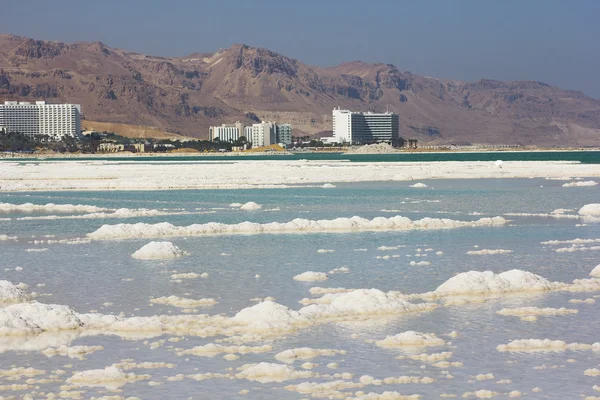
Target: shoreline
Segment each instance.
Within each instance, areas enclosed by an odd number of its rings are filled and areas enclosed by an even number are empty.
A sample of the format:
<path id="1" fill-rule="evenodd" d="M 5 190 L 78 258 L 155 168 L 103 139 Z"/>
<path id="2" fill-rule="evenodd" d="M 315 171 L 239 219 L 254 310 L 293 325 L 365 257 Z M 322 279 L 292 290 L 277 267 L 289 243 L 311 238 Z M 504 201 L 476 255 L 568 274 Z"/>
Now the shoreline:
<path id="1" fill-rule="evenodd" d="M 380 162 L 347 162 L 320 160 L 311 163 L 301 160 L 236 160 L 229 163 L 154 163 L 150 161 L 135 163 L 115 163 L 95 160 L 77 161 L 58 160 L 35 163 L 5 162 L 0 170 L 0 192 L 59 191 L 169 190 L 291 188 L 340 183 L 367 182 L 402 182 L 444 179 L 546 178 L 568 182 L 579 182 L 572 177 L 600 178 L 600 167 L 596 164 L 583 164 L 577 161 L 506 161 L 500 167 L 493 161 Z M 595 181 L 582 188 L 565 188 L 565 190 L 597 190 Z M 413 190 L 430 190 L 425 187 Z"/>
<path id="2" fill-rule="evenodd" d="M 38 153 L 32 154 L 10 153 L 0 153 L 0 161 L 7 160 L 32 159 L 57 159 L 100 158 L 130 158 L 153 157 L 160 158 L 171 157 L 175 158 L 180 157 L 196 157 L 200 158 L 207 157 L 251 157 L 290 156 L 300 156 L 304 154 L 315 155 L 313 154 L 324 155 L 330 154 L 356 156 L 368 156 L 377 155 L 381 156 L 394 155 L 444 154 L 485 154 L 496 153 L 503 154 L 526 153 L 557 153 L 564 152 L 568 153 L 591 152 L 600 152 L 600 148 L 566 148 L 564 149 L 526 149 L 518 150 L 512 149 L 508 150 L 496 149 L 456 150 L 438 151 L 440 150 L 425 151 L 411 151 L 401 150 L 390 152 L 361 152 L 305 151 L 267 152 L 238 152 L 216 153 L 183 152 L 171 153 L 132 153 L 128 152 L 112 153 L 100 153 L 80 154 L 60 153 L 52 154 Z"/>

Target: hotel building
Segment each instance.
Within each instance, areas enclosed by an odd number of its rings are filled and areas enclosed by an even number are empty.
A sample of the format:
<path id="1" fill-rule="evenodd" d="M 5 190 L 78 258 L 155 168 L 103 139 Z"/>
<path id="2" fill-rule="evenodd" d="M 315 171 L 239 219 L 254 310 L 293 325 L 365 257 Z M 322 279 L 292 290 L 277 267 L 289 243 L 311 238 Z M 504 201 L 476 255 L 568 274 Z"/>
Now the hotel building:
<path id="1" fill-rule="evenodd" d="M 399 115 L 389 112 L 382 113 L 362 112 L 355 112 L 348 110 L 343 110 L 336 108 L 332 112 L 333 126 L 333 137 L 329 138 L 325 138 L 328 142 L 347 143 L 354 143 L 361 144 L 381 142 L 393 142 L 399 139 Z"/>
<path id="2" fill-rule="evenodd" d="M 11 132 L 18 132 L 28 136 L 47 135 L 54 139 L 59 139 L 65 136 L 78 136 L 81 131 L 81 107 L 77 104 L 48 104 L 44 101 L 38 101 L 33 104 L 26 102 L 6 101 L 2 106 L 0 103 L 0 131 Z"/>

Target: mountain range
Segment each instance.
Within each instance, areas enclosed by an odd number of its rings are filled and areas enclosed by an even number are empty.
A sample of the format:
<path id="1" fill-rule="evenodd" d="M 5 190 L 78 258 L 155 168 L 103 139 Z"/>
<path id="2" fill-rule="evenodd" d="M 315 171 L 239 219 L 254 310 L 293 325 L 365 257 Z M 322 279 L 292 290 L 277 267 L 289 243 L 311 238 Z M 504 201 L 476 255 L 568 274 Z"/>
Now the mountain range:
<path id="1" fill-rule="evenodd" d="M 538 81 L 520 81 L 504 82 L 487 79 L 471 82 L 431 78 L 403 71 L 390 64 L 373 64 L 357 61 L 326 68 L 311 66 L 267 49 L 238 45 L 212 53 L 194 53 L 184 57 L 160 57 L 112 48 L 100 42 L 71 44 L 39 40 L 11 35 L 0 35 L 0 100 L 66 102 L 82 104 L 86 126 L 93 125 L 92 121 L 107 122 L 149 127 L 162 131 L 206 139 L 209 126 L 242 121 L 274 120 L 293 124 L 295 136 L 308 135 L 331 130 L 331 110 L 338 106 L 356 111 L 394 111 L 400 115 L 402 138 L 433 144 L 451 143 L 462 144 L 474 143 L 550 146 L 597 146 L 600 142 L 600 100 L 588 97 L 580 91 L 565 90 Z"/>

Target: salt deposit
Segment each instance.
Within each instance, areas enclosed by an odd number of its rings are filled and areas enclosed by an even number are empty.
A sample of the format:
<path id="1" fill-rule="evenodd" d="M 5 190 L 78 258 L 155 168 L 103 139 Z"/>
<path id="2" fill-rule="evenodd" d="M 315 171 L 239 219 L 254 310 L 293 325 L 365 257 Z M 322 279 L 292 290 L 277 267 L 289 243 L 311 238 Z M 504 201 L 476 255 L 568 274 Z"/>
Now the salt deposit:
<path id="1" fill-rule="evenodd" d="M 409 187 L 414 188 L 425 188 L 429 187 L 425 184 L 420 182 L 414 184 L 409 186 Z"/>
<path id="2" fill-rule="evenodd" d="M 66 356 L 72 358 L 83 359 L 85 356 L 104 349 L 102 346 L 76 346 L 70 347 L 64 345 L 55 348 L 49 347 L 41 352 L 48 357 L 59 356 Z"/>
<path id="3" fill-rule="evenodd" d="M 9 302 L 22 301 L 28 298 L 27 293 L 18 285 L 16 285 L 11 282 L 4 280 L 0 280 L 0 303 L 5 302 Z"/>
<path id="4" fill-rule="evenodd" d="M 293 279 L 297 281 L 304 281 L 308 282 L 313 281 L 321 281 L 329 279 L 326 273 L 318 272 L 308 271 L 301 274 L 294 276 Z"/>
<path id="5" fill-rule="evenodd" d="M 392 336 L 387 336 L 385 339 L 374 342 L 379 347 L 391 348 L 414 347 L 420 347 L 441 346 L 445 344 L 444 340 L 431 333 L 423 333 L 412 331 L 408 331 Z"/>
<path id="6" fill-rule="evenodd" d="M 559 284 L 551 282 L 538 275 L 525 271 L 515 269 L 498 274 L 488 271 L 482 272 L 472 271 L 461 273 L 449 279 L 435 290 L 432 294 L 439 296 L 466 295 L 471 295 L 528 291 L 547 291 L 559 288 Z"/>
<path id="7" fill-rule="evenodd" d="M 0 212 L 12 212 L 10 213 L 19 212 L 61 212 L 65 213 L 72 212 L 84 212 L 88 213 L 110 211 L 110 209 L 88 205 L 59 204 L 49 203 L 44 205 L 40 205 L 29 203 L 20 204 L 0 203 Z"/>
<path id="8" fill-rule="evenodd" d="M 154 304 L 159 304 L 170 305 L 175 307 L 186 308 L 203 307 L 207 307 L 215 305 L 218 302 L 214 299 L 210 298 L 194 299 L 184 298 L 176 296 L 170 296 L 164 297 L 154 298 L 149 301 Z"/>
<path id="9" fill-rule="evenodd" d="M 173 243 L 164 241 L 162 242 L 153 241 L 145 245 L 134 253 L 133 252 L 132 257 L 137 259 L 144 260 L 149 260 L 166 259 L 177 258 L 189 254 L 173 244 Z"/>
<path id="10" fill-rule="evenodd" d="M 579 215 L 585 216 L 600 217 L 600 203 L 595 203 L 591 204 L 588 204 L 583 206 L 578 212 Z"/>
<path id="11" fill-rule="evenodd" d="M 358 163 L 324 161 L 315 166 L 298 160 L 266 161 L 253 161 L 253 168 L 248 168 L 244 161 L 236 161 L 229 163 L 203 164 L 201 169 L 194 163 L 162 163 L 142 162 L 114 164 L 108 162 L 82 161 L 46 161 L 33 164 L 4 163 L 0 173 L 0 185 L 3 191 L 62 190 L 130 190 L 223 188 L 284 187 L 290 184 L 290 177 L 295 177 L 304 184 L 323 184 L 331 181 L 333 168 L 336 182 L 389 181 L 405 181 L 421 179 L 444 179 L 562 177 L 566 175 L 594 177 L 600 176 L 597 165 L 558 161 L 515 161 L 510 163 L 510 168 L 489 168 L 489 162 L 440 162 L 422 163 L 388 162 Z M 183 177 L 174 181 L 173 176 Z M 325 164 L 330 168 L 321 168 Z"/>
<path id="12" fill-rule="evenodd" d="M 210 343 L 206 345 L 199 346 L 186 350 L 179 350 L 176 354 L 180 356 L 191 355 L 209 357 L 213 357 L 222 353 L 231 354 L 255 354 L 268 352 L 272 350 L 271 345 L 255 346 L 226 346 L 218 344 Z"/>
<path id="13" fill-rule="evenodd" d="M 262 208 L 262 205 L 258 204 L 254 202 L 248 202 L 240 206 L 240 209 L 243 210 L 251 211 L 252 210 L 258 210 Z"/>
<path id="14" fill-rule="evenodd" d="M 19 335 L 31 335 L 49 331 L 72 330 L 80 328 L 83 324 L 79 317 L 81 317 L 67 306 L 61 305 L 44 304 L 35 302 L 10 305 L 4 308 L 0 308 L 0 336 Z"/>
<path id="15" fill-rule="evenodd" d="M 590 272 L 590 276 L 595 277 L 596 277 L 600 278 L 600 264 L 599 264 Z"/>
<path id="16" fill-rule="evenodd" d="M 576 182 L 572 182 L 566 183 L 561 186 L 565 187 L 585 187 L 596 186 L 598 183 L 594 181 L 578 181 Z"/>
<path id="17" fill-rule="evenodd" d="M 497 346 L 497 350 L 500 352 L 562 352 L 568 350 L 587 350 L 600 351 L 600 343 L 587 344 L 575 343 L 567 343 L 561 340 L 539 339 L 524 339 L 520 340 L 515 340 L 508 343 Z"/>
<path id="18" fill-rule="evenodd" d="M 297 371 L 292 367 L 287 365 L 262 362 L 257 364 L 247 364 L 238 368 L 239 372 L 236 374 L 236 378 L 241 379 L 245 379 L 262 383 L 281 382 L 302 378 L 308 378 L 313 376 L 313 373 L 309 371 Z"/>
<path id="19" fill-rule="evenodd" d="M 103 369 L 88 370 L 74 373 L 66 382 L 72 384 L 80 386 L 103 387 L 110 389 L 116 389 L 121 387 L 128 383 L 148 379 L 150 379 L 150 375 L 137 375 L 133 373 L 127 373 L 113 366 L 110 366 Z"/>
<path id="20" fill-rule="evenodd" d="M 335 252 L 335 250 L 329 249 L 319 249 L 318 248 L 317 253 L 331 253 Z"/>
<path id="21" fill-rule="evenodd" d="M 498 249 L 483 249 L 481 250 L 475 250 L 467 251 L 467 253 L 465 254 L 472 255 L 487 255 L 502 254 L 506 254 L 514 252 L 512 251 L 514 250 Z"/>
<path id="22" fill-rule="evenodd" d="M 195 279 L 201 277 L 201 274 L 193 273 L 180 273 L 172 274 L 171 277 L 172 280 L 185 279 Z"/>
<path id="23" fill-rule="evenodd" d="M 335 188 L 336 186 L 332 184 L 328 183 L 326 183 L 322 185 L 322 188 Z"/>
<path id="24" fill-rule="evenodd" d="M 427 261 L 423 261 L 417 262 L 415 261 L 411 261 L 409 264 L 409 265 L 414 266 L 426 266 L 431 265 L 431 263 Z"/>
<path id="25" fill-rule="evenodd" d="M 130 224 L 104 225 L 92 233 L 88 233 L 87 237 L 93 240 L 110 240 L 136 238 L 176 237 L 214 235 L 251 234 L 327 232 L 385 231 L 408 230 L 447 229 L 465 227 L 500 226 L 507 224 L 507 220 L 502 217 L 484 218 L 473 221 L 460 221 L 448 219 L 428 218 L 413 221 L 405 217 L 397 216 L 388 218 L 382 217 L 377 217 L 371 220 L 355 216 L 351 218 L 338 218 L 331 220 L 317 220 L 295 219 L 286 223 L 273 222 L 264 224 L 258 223 L 244 222 L 237 224 L 210 223 L 185 226 L 175 226 L 166 222 L 155 224 L 146 224 L 142 223 Z"/>

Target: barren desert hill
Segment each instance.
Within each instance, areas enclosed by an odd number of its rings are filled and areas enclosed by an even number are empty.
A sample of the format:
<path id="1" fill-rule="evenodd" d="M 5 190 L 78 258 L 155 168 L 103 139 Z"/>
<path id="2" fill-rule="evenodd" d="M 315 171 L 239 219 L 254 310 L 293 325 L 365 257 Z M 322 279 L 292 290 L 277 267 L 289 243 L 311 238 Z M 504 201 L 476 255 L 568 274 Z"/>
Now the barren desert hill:
<path id="1" fill-rule="evenodd" d="M 493 143 L 550 146 L 597 146 L 600 138 L 600 101 L 576 91 L 571 91 L 532 81 L 502 82 L 491 80 L 468 82 L 430 78 L 403 71 L 391 64 L 372 64 L 356 61 L 329 68 L 314 67 L 266 49 L 237 44 L 213 53 L 194 53 L 184 57 L 165 57 L 146 55 L 110 47 L 100 42 L 71 44 L 38 40 L 10 35 L 0 35 L 0 100 L 32 100 L 67 101 L 81 104 L 86 118 L 91 120 L 153 127 L 158 130 L 205 138 L 208 134 L 208 126 L 240 120 L 251 122 L 259 118 L 293 123 L 296 135 L 331 130 L 331 109 L 337 106 L 354 110 L 383 111 L 388 108 L 401 115 L 401 136 L 431 143 Z"/>

